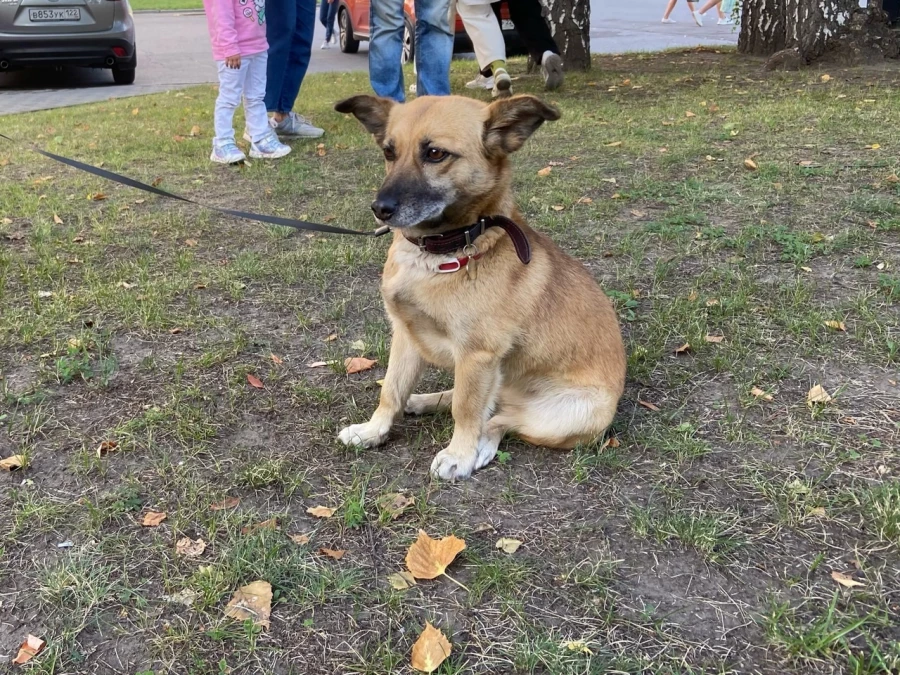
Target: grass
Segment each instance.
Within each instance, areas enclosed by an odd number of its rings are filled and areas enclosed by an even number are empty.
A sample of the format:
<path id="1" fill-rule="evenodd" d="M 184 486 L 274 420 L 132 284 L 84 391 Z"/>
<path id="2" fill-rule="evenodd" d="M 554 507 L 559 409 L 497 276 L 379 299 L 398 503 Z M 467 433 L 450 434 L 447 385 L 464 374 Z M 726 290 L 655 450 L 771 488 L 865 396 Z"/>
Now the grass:
<path id="1" fill-rule="evenodd" d="M 349 450 L 334 441 L 339 428 L 370 416 L 389 355 L 390 334 L 377 289 L 387 242 L 292 233 L 157 199 L 0 145 L 0 455 L 25 454 L 26 469 L 0 477 L 0 671 L 30 631 L 49 643 L 24 673 L 408 673 L 410 646 L 427 619 L 442 629 L 454 646 L 440 673 L 893 673 L 900 669 L 896 590 L 900 581 L 899 445 L 900 97 L 895 70 L 881 69 L 762 74 L 756 61 L 703 50 L 597 59 L 591 74 L 570 73 L 563 91 L 547 96 L 564 110 L 561 121 L 544 126 L 515 158 L 515 189 L 527 220 L 585 263 L 615 302 L 626 340 L 630 378 L 610 439 L 560 454 L 505 440 L 496 461 L 467 483 L 433 483 L 427 467 L 453 431 L 446 414 L 402 419 L 383 450 Z M 4 133 L 210 203 L 370 229 L 367 205 L 382 176 L 376 150 L 355 121 L 331 112 L 334 100 L 368 89 L 364 74 L 310 76 L 301 95 L 302 111 L 326 129 L 323 148 L 299 141 L 286 159 L 234 169 L 207 162 L 215 91 L 210 87 L 2 118 Z M 420 530 L 464 537 L 468 547 L 448 572 L 466 588 L 441 579 L 396 592 L 388 583 Z M 272 627 L 266 631 L 225 618 L 222 611 L 236 588 L 259 578 L 273 585 Z M 306 364 L 360 355 L 379 360 L 375 369 L 352 376 Z M 539 79 L 514 60 L 517 91 L 540 92 Z M 196 560 L 176 554 L 182 536 L 208 543 Z M 807 391 L 819 383 L 834 397 L 827 405 L 806 406 Z M 383 504 L 397 492 L 416 500 L 395 518 Z M 432 371 L 420 390 L 447 389 L 453 379 Z M 512 556 L 494 548 L 500 536 L 524 542 Z M 148 510 L 169 514 L 156 529 L 139 526 Z M 459 92 L 472 73 L 454 63 L 453 82 Z M 316 519 L 306 511 L 317 505 L 336 509 L 333 518 Z M 848 575 L 862 586 L 840 587 L 831 572 Z M 347 551 L 339 561 L 318 553 L 322 547 Z"/>
<path id="2" fill-rule="evenodd" d="M 129 0 L 134 11 L 151 11 L 192 10 L 203 10 L 203 5 L 202 0 Z"/>

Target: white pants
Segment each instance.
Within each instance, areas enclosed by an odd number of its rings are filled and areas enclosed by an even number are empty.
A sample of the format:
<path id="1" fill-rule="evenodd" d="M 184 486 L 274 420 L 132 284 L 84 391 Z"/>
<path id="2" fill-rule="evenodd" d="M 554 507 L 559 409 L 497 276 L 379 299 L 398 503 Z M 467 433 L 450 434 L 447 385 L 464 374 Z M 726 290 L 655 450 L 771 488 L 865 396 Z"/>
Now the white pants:
<path id="1" fill-rule="evenodd" d="M 496 60 L 506 61 L 505 43 L 500 25 L 489 3 L 476 0 L 458 0 L 456 9 L 463 22 L 467 33 L 471 39 L 479 67 L 482 70 Z"/>
<path id="2" fill-rule="evenodd" d="M 217 61 L 219 78 L 219 92 L 215 105 L 214 122 L 216 143 L 234 142 L 235 136 L 233 126 L 234 111 L 240 105 L 243 94 L 245 118 L 248 132 L 253 142 L 257 142 L 271 132 L 264 100 L 266 89 L 267 52 L 241 57 L 240 69 L 227 68 L 224 61 Z"/>

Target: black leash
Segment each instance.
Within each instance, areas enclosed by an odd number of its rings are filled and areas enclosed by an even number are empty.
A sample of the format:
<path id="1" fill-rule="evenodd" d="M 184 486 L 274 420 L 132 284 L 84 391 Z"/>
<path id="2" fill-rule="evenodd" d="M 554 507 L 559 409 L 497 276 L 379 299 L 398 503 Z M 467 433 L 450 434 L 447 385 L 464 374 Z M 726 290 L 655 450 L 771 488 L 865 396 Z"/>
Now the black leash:
<path id="1" fill-rule="evenodd" d="M 60 163 L 114 182 L 166 198 L 191 204 L 242 219 L 292 228 L 298 230 L 312 231 L 326 233 L 377 237 L 387 233 L 390 229 L 385 226 L 369 232 L 354 230 L 294 219 L 242 211 L 208 205 L 158 188 L 110 171 L 45 151 L 31 144 L 20 143 L 0 132 L 0 137 L 14 144 L 23 146 L 37 153 Z"/>

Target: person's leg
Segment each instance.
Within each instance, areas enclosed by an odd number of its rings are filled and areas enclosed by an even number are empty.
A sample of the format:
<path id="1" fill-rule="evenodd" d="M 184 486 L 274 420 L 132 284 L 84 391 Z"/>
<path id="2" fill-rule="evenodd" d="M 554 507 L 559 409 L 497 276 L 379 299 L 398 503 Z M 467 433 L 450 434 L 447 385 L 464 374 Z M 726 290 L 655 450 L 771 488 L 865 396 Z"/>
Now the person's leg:
<path id="1" fill-rule="evenodd" d="M 662 20 L 664 23 L 671 22 L 670 16 L 678 0 L 669 0 L 663 15 Z"/>
<path id="2" fill-rule="evenodd" d="M 268 120 L 265 102 L 267 66 L 268 55 L 265 51 L 242 59 L 248 62 L 247 72 L 243 87 L 244 109 L 247 132 L 252 142 L 256 143 L 272 133 Z"/>
<path id="3" fill-rule="evenodd" d="M 416 24 L 416 52 L 425 58 L 417 59 L 417 95 L 450 95 L 449 69 L 452 57 L 454 36 L 449 23 L 450 5 L 449 0 L 415 0 Z"/>
<path id="4" fill-rule="evenodd" d="M 516 0 L 507 3 L 509 9 L 510 17 L 514 24 L 517 32 L 532 59 L 539 65 L 547 51 L 559 55 L 559 50 L 542 13 L 542 6 L 540 0 Z"/>
<path id="5" fill-rule="evenodd" d="M 330 42 L 334 42 L 334 33 L 336 17 L 339 5 L 338 0 L 334 0 L 328 4 L 328 14 L 326 20 L 326 40 Z"/>
<path id="6" fill-rule="evenodd" d="M 322 25 L 327 28 L 327 19 L 329 4 L 326 0 L 320 0 L 319 9 L 319 20 Z"/>
<path id="7" fill-rule="evenodd" d="M 288 65 L 285 71 L 281 89 L 280 97 L 276 104 L 273 117 L 276 123 L 282 121 L 292 111 L 309 64 L 315 25 L 315 0 L 292 0 L 295 4 L 295 20 L 291 44 L 288 54 Z"/>
<path id="8" fill-rule="evenodd" d="M 370 9 L 369 73 L 371 86 L 377 95 L 401 102 L 405 101 L 402 67 L 401 63 L 404 20 L 403 11 L 403 0 L 371 0 Z M 421 46 L 418 42 L 416 48 L 417 53 Z"/>
<path id="9" fill-rule="evenodd" d="M 297 20 L 297 0 L 267 0 L 267 13 L 266 30 L 269 47 L 268 56 L 265 104 L 269 112 L 281 111 L 277 108 L 282 98 L 282 91 L 289 65 L 289 56 L 293 39 L 294 28 Z"/>
<path id="10" fill-rule="evenodd" d="M 699 11 L 700 14 L 704 14 L 708 11 L 715 6 L 721 16 L 723 14 L 720 6 L 722 0 L 710 0 L 704 5 L 702 5 Z"/>
<path id="11" fill-rule="evenodd" d="M 701 13 L 697 11 L 696 3 L 692 0 L 687 0 L 687 4 L 690 11 L 695 22 L 699 26 L 703 26 L 703 22 L 702 18 Z"/>
<path id="12" fill-rule="evenodd" d="M 490 67 L 494 77 L 493 96 L 505 96 L 511 94 L 511 79 L 506 70 L 506 53 L 504 40 L 500 25 L 489 4 L 470 4 L 471 0 L 459 0 L 457 10 L 472 42 L 478 64 L 482 71 Z"/>
<path id="13" fill-rule="evenodd" d="M 219 77 L 219 92 L 216 100 L 214 112 L 214 129 L 215 135 L 212 146 L 211 160 L 218 163 L 227 164 L 243 161 L 245 156 L 236 145 L 233 124 L 234 111 L 240 103 L 244 80 L 246 75 L 248 64 L 243 58 L 239 69 L 228 68 L 223 60 L 217 62 Z"/>

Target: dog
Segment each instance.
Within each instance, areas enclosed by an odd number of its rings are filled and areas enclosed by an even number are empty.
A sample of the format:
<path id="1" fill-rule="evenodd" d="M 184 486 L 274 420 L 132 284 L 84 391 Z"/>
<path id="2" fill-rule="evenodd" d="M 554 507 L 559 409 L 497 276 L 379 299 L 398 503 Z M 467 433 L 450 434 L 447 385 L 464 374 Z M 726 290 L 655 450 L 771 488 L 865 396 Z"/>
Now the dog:
<path id="1" fill-rule="evenodd" d="M 491 461 L 507 431 L 536 446 L 565 449 L 599 438 L 613 420 L 625 382 L 625 352 L 615 310 L 587 270 L 546 236 L 526 226 L 511 191 L 510 157 L 544 122 L 560 119 L 559 110 L 528 94 L 498 100 L 490 104 L 464 97 L 422 97 L 404 104 L 370 95 L 358 95 L 335 104 L 336 111 L 355 115 L 383 151 L 387 174 L 371 207 L 379 224 L 394 231 L 382 278 L 382 297 L 393 329 L 390 357 L 377 408 L 368 422 L 345 427 L 338 435 L 343 444 L 372 447 L 384 444 L 395 420 L 404 412 L 420 415 L 450 408 L 454 422 L 452 439 L 430 464 L 433 476 L 448 480 L 464 479 Z M 413 390 L 427 364 L 453 371 L 454 390 L 414 395 Z"/>

